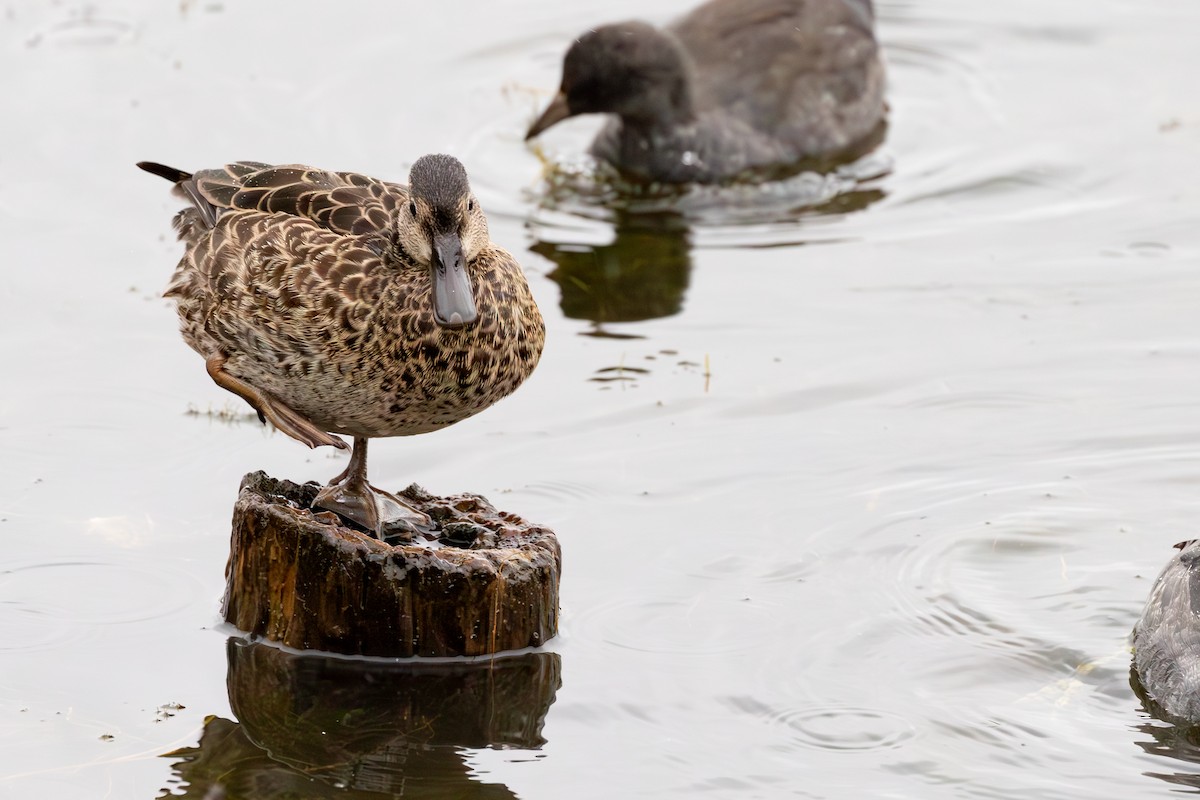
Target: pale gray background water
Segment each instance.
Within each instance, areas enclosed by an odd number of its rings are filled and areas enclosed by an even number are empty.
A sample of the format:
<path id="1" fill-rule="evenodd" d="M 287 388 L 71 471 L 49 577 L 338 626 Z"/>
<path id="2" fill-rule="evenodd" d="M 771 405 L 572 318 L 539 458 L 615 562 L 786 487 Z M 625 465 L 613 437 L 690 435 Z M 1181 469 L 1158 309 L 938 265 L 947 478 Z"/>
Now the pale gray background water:
<path id="1" fill-rule="evenodd" d="M 471 749 L 464 754 L 480 782 L 501 783 L 520 798 L 595 797 L 1158 797 L 1200 779 L 1200 766 L 1156 750 L 1154 724 L 1129 690 L 1126 636 L 1172 543 L 1195 535 L 1200 509 L 1200 220 L 1199 5 L 1179 0 L 882 3 L 879 28 L 890 72 L 891 131 L 878 157 L 893 170 L 868 185 L 886 195 L 863 210 L 696 229 L 681 310 L 670 316 L 603 327 L 626 338 L 587 337 L 594 323 L 564 315 L 551 262 L 528 251 L 535 242 L 602 244 L 610 234 L 604 221 L 539 207 L 541 165 L 520 137 L 557 82 L 561 51 L 586 24 L 635 16 L 665 22 L 692 2 L 480 3 L 9 2 L 0 9 L 0 448 L 0 797 L 151 798 L 174 780 L 166 750 L 196 744 L 206 715 L 232 718 L 225 686 L 227 634 L 218 617 L 231 505 L 245 471 L 324 481 L 344 463 L 240 419 L 229 425 L 205 413 L 245 409 L 210 382 L 160 294 L 177 256 L 166 184 L 132 168 L 142 158 L 193 169 L 239 158 L 303 162 L 402 179 L 418 154 L 447 150 L 466 162 L 497 241 L 520 257 L 550 328 L 540 370 L 512 399 L 443 433 L 374 445 L 372 479 L 397 488 L 415 479 L 434 492 L 473 491 L 558 531 L 564 551 L 561 687 L 546 717 L 541 750 Z M 549 153 L 575 160 L 596 124 L 578 120 L 544 137 Z"/>

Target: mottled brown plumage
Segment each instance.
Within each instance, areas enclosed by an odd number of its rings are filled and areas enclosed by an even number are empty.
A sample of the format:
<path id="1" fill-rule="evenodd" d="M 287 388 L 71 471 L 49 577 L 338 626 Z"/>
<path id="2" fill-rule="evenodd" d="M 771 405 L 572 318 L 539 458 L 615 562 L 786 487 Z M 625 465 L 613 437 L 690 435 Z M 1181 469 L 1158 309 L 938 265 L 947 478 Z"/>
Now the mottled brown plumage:
<path id="1" fill-rule="evenodd" d="M 353 513 L 354 494 L 364 492 L 366 439 L 434 431 L 478 413 L 514 391 L 535 368 L 544 342 L 544 323 L 517 261 L 489 240 L 486 219 L 470 191 L 462 165 L 450 156 L 426 156 L 414 164 L 408 187 L 353 173 L 243 162 L 190 174 L 147 162 L 138 166 L 172 181 L 193 206 L 180 212 L 174 222 L 186 249 L 165 294 L 177 300 L 183 338 L 204 357 L 214 381 L 244 398 L 281 430 L 310 446 L 346 446 L 330 432 L 355 437 L 355 453 L 347 472 L 335 479 L 325 503 L 378 530 L 391 514 L 386 508 Z"/>

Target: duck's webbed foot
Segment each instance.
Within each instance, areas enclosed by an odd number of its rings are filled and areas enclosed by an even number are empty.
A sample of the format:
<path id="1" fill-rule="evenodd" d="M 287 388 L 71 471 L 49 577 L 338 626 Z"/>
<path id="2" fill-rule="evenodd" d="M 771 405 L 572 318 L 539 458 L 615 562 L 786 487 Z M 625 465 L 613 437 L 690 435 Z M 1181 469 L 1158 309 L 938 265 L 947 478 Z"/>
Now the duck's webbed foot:
<path id="1" fill-rule="evenodd" d="M 356 485 L 351 479 L 325 486 L 317 495 L 314 505 L 334 512 L 357 523 L 374 534 L 376 538 L 383 540 L 385 528 L 400 527 L 416 532 L 432 527 L 432 520 L 425 514 L 411 507 L 392 494 L 364 482 Z"/>
<path id="2" fill-rule="evenodd" d="M 207 371 L 217 385 L 243 398 L 258 412 L 260 419 L 267 419 L 280 431 L 312 448 L 324 445 L 344 449 L 350 449 L 345 441 L 322 430 L 306 417 L 271 395 L 256 388 L 226 371 L 224 367 L 227 360 L 224 355 L 218 354 L 206 359 Z"/>
<path id="3" fill-rule="evenodd" d="M 357 523 L 373 533 L 381 541 L 385 528 L 399 527 L 414 532 L 431 529 L 433 525 L 431 518 L 422 512 L 413 508 L 394 495 L 369 484 L 366 478 L 366 462 L 367 440 L 356 436 L 350 462 L 346 470 L 318 493 L 313 505 L 330 510 Z"/>

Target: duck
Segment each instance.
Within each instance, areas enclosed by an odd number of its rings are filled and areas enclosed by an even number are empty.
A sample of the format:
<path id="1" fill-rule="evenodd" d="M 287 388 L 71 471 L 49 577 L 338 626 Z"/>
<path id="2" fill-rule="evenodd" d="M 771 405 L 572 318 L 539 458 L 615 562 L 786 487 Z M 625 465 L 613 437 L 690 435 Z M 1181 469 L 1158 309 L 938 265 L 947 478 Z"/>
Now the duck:
<path id="1" fill-rule="evenodd" d="M 173 182 L 175 193 L 190 203 L 173 220 L 185 250 L 163 295 L 175 301 L 183 340 L 200 355 L 213 382 L 245 400 L 264 422 L 311 448 L 324 446 L 350 450 L 349 465 L 320 491 L 315 504 L 349 518 L 382 540 L 385 529 L 429 530 L 430 519 L 392 494 L 371 485 L 366 475 L 369 439 L 413 435 L 439 430 L 481 412 L 516 390 L 535 369 L 544 345 L 545 324 L 518 261 L 490 240 L 486 217 L 470 187 L 465 167 L 453 156 L 431 153 L 412 163 L 406 186 L 357 173 L 246 161 L 191 173 L 154 162 L 139 162 L 140 169 Z"/>
<path id="2" fill-rule="evenodd" d="M 722 183 L 749 178 L 761 179 L 793 174 L 804 161 L 846 162 L 879 144 L 885 124 L 885 73 L 874 32 L 874 11 L 871 0 L 711 0 L 662 30 L 639 20 L 617 23 L 590 29 L 571 44 L 564 57 L 560 90 L 526 133 L 526 142 L 566 118 L 595 113 L 612 115 L 591 144 L 591 154 L 631 179 L 668 184 Z"/>
<path id="3" fill-rule="evenodd" d="M 1174 545 L 1178 552 L 1167 563 L 1153 585 L 1143 611 L 1133 631 L 1133 669 L 1144 692 L 1157 707 L 1153 709 L 1172 721 L 1182 721 L 1189 725 L 1200 725 L 1200 540 L 1187 540 Z"/>

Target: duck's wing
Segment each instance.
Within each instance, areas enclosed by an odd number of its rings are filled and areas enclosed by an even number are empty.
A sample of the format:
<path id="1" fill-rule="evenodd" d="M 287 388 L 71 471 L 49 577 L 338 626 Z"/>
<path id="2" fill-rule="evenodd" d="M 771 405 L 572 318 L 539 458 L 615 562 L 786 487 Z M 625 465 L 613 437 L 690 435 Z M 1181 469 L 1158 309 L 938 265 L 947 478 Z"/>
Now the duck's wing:
<path id="1" fill-rule="evenodd" d="M 711 0 L 669 27 L 693 60 L 696 68 L 697 100 L 702 106 L 725 108 L 758 128 L 769 130 L 789 124 L 797 109 L 821 104 L 823 98 L 834 98 L 841 106 L 872 90 L 879 52 L 873 32 L 873 13 L 869 0 Z"/>
<path id="2" fill-rule="evenodd" d="M 263 374 L 310 369 L 321 352 L 333 343 L 352 344 L 364 328 L 391 273 L 367 239 L 331 231 L 300 215 L 235 209 L 221 215 L 213 228 L 207 229 L 199 212 L 188 208 L 176 218 L 180 237 L 189 245 L 165 294 L 178 299 L 185 335 L 201 353 L 217 352 L 258 363 Z"/>
<path id="3" fill-rule="evenodd" d="M 273 166 L 257 162 L 241 161 L 220 168 L 196 171 L 191 178 L 197 193 L 216 210 L 215 217 L 227 209 L 254 210 L 270 213 L 279 213 L 305 218 L 330 231 L 353 235 L 383 234 L 393 229 L 397 211 L 408 199 L 406 187 L 353 172 L 333 172 L 300 165 Z"/>
<path id="4" fill-rule="evenodd" d="M 187 248 L 165 293 L 178 299 L 186 335 L 202 353 L 218 342 L 224 352 L 304 352 L 305 344 L 359 328 L 385 283 L 384 256 L 393 233 L 396 209 L 408 199 L 406 188 L 352 172 L 332 172 L 299 165 L 278 166 L 246 161 L 190 173 L 146 161 L 138 166 L 171 181 L 193 205 L 176 216 L 175 226 Z"/>

